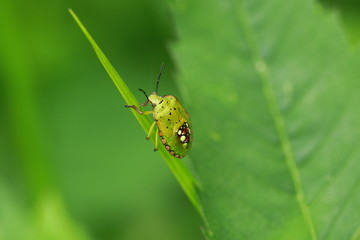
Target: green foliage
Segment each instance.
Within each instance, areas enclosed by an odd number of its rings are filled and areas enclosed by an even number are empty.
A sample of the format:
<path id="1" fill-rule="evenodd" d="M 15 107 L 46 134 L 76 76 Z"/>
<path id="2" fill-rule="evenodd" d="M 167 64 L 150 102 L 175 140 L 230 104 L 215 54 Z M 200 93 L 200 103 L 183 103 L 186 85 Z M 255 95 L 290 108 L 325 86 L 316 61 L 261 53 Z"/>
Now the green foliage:
<path id="1" fill-rule="evenodd" d="M 173 173 L 192 203 L 198 211 L 201 216 L 203 216 L 203 212 L 200 204 L 198 198 L 195 188 L 196 183 L 189 171 L 185 166 L 183 162 L 171 156 L 163 146 L 164 145 L 159 144 L 159 150 Z M 71 9 L 69 11 L 89 41 L 103 66 L 111 78 L 128 105 L 133 105 L 141 107 L 139 103 L 135 98 L 124 82 L 123 80 L 113 67 L 99 47 L 75 14 Z M 134 109 L 131 109 L 134 115 L 147 134 L 149 130 L 151 125 L 150 119 L 146 116 L 138 114 Z M 152 133 L 152 140 L 154 141 L 155 136 Z"/>
<path id="2" fill-rule="evenodd" d="M 171 65 L 164 41 L 172 36 L 165 20 L 164 8 L 155 1 L 119 1 L 111 3 L 99 1 L 87 2 L 80 0 L 50 2 L 45 0 L 26 2 L 19 0 L 2 0 L 0 4 L 0 177 L 0 239 L 20 240 L 91 239 L 145 239 L 197 239 L 201 233 L 198 224 L 200 219 L 157 153 L 152 153 L 152 144 L 144 139 L 144 133 L 127 109 L 123 108 L 124 102 L 96 59 L 67 10 L 69 6 L 75 7 L 111 51 L 107 51 L 114 64 L 122 66 L 122 75 L 131 80 L 128 84 L 131 89 L 142 87 L 149 90 L 153 85 L 152 77 L 157 74 L 161 61 L 168 63 L 162 88 L 171 92 L 176 91 L 170 73 Z M 133 151 L 135 145 L 142 151 Z"/>
<path id="3" fill-rule="evenodd" d="M 18 240 L 93 239 L 120 240 L 154 239 L 159 240 L 202 239 L 200 229 L 204 229 L 210 239 L 284 239 L 359 240 L 359 153 L 357 148 L 359 133 L 358 98 L 359 54 L 349 47 L 340 28 L 344 24 L 353 43 L 360 42 L 359 1 L 322 0 L 335 11 L 336 17 L 322 10 L 312 1 L 253 1 L 224 0 L 212 1 L 176 0 L 171 13 L 162 0 L 87 1 L 81 0 L 59 1 L 1 0 L 0 8 L 0 240 Z M 201 185 L 201 192 L 196 196 L 192 178 L 185 168 L 173 172 L 186 174 L 180 177 L 199 209 L 203 209 L 209 224 L 200 228 L 201 221 L 159 155 L 152 152 L 152 143 L 144 139 L 144 131 L 123 106 L 125 102 L 106 75 L 68 12 L 67 7 L 75 8 L 114 66 L 118 66 L 127 84 L 142 103 L 144 95 L 135 89 L 152 90 L 161 62 L 166 62 L 159 93 L 176 95 L 189 113 L 194 124 L 194 144 L 189 156 L 180 161 L 188 164 Z M 177 67 L 177 89 L 174 85 L 173 65 Z M 105 63 L 115 79 L 119 76 Z M 150 119 L 140 119 L 144 125 L 148 126 Z"/>
<path id="4" fill-rule="evenodd" d="M 208 220 L 212 239 L 272 239 L 283 240 L 322 239 L 331 240 L 359 238 L 360 217 L 359 158 L 360 115 L 356 112 L 360 102 L 358 75 L 360 60 L 357 52 L 350 51 L 336 18 L 309 1 L 287 1 L 283 0 L 269 1 L 216 1 L 180 0 L 175 2 L 173 9 L 178 37 L 173 49 L 179 72 L 178 82 L 185 98 L 185 105 L 191 114 L 195 136 L 191 158 L 202 188 L 200 195 L 205 214 Z"/>

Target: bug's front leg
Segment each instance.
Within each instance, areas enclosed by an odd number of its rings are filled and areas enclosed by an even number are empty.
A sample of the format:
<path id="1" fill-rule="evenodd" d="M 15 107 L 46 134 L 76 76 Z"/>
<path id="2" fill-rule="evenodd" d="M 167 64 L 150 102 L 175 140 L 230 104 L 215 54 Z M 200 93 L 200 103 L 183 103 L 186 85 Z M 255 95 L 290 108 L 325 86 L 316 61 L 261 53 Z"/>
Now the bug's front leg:
<path id="1" fill-rule="evenodd" d="M 147 100 L 143 103 L 139 105 L 143 106 L 147 106 L 147 105 L 149 102 L 149 100 Z"/>
<path id="2" fill-rule="evenodd" d="M 129 108 L 133 108 L 135 110 L 140 114 L 143 115 L 147 115 L 153 113 L 152 111 L 145 111 L 143 112 L 134 105 L 125 105 L 125 107 Z"/>

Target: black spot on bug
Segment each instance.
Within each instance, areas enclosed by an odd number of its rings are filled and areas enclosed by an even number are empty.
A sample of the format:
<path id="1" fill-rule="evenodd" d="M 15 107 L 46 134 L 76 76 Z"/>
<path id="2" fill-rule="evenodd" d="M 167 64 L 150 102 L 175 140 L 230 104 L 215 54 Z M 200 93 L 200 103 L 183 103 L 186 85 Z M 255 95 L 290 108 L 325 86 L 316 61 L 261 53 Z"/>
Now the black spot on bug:
<path id="1" fill-rule="evenodd" d="M 171 115 L 171 112 L 169 112 L 169 115 Z"/>
<path id="2" fill-rule="evenodd" d="M 160 104 L 164 101 L 162 100 L 158 103 Z"/>
<path id="3" fill-rule="evenodd" d="M 173 109 L 176 110 L 176 108 Z"/>
<path id="4" fill-rule="evenodd" d="M 172 120 L 168 119 L 166 120 L 170 121 Z"/>

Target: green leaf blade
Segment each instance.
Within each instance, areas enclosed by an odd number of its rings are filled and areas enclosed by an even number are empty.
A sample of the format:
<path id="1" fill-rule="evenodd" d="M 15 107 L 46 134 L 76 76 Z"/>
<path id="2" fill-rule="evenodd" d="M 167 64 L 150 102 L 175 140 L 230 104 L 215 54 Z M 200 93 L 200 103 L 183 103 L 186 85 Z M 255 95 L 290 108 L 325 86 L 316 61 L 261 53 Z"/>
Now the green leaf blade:
<path id="1" fill-rule="evenodd" d="M 203 211 L 199 201 L 196 189 L 196 181 L 188 169 L 183 162 L 171 156 L 160 143 L 159 151 L 186 194 L 195 208 L 203 218 Z M 93 48 L 98 58 L 112 80 L 128 105 L 132 105 L 139 106 L 138 102 L 121 77 L 117 72 L 112 65 L 95 41 L 81 22 L 75 13 L 70 9 L 68 10 L 88 40 Z M 147 117 L 142 115 L 138 114 L 135 110 L 131 109 L 135 117 L 138 121 L 146 133 L 148 132 L 152 123 Z M 151 137 L 152 141 L 154 142 L 154 137 Z"/>

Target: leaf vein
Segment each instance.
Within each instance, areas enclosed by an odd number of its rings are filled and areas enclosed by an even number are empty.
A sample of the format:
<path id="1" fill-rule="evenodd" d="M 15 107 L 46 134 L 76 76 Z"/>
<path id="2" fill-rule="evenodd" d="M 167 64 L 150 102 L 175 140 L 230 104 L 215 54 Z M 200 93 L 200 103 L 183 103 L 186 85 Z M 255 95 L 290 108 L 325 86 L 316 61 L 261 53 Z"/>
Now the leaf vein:
<path id="1" fill-rule="evenodd" d="M 336 223 L 337 223 L 344 212 L 344 211 L 350 202 L 352 198 L 359 188 L 360 186 L 358 183 L 360 179 L 360 177 L 358 177 L 357 181 L 354 181 L 353 185 L 348 193 L 344 199 L 345 199 L 344 203 L 341 205 L 340 209 L 337 210 L 333 218 L 332 218 L 328 228 L 329 229 L 325 235 L 324 239 L 328 239 L 328 237 L 335 228 Z M 347 163 L 345 164 L 347 164 L 351 161 L 347 161 Z M 351 151 L 354 152 L 356 152 L 355 151 Z M 355 150 L 355 148 L 353 149 Z M 332 182 L 334 182 L 333 180 Z"/>
<path id="2" fill-rule="evenodd" d="M 354 146 L 352 150 L 347 152 L 348 153 L 347 155 L 342 161 L 339 168 L 338 166 L 333 176 L 329 181 L 328 183 L 323 185 L 319 192 L 310 203 L 309 205 L 313 205 L 319 202 L 321 198 L 325 193 L 333 184 L 340 176 L 346 168 L 350 163 L 354 154 L 357 149 L 356 146 L 359 146 L 354 143 Z M 357 143 L 360 141 L 354 141 Z"/>

